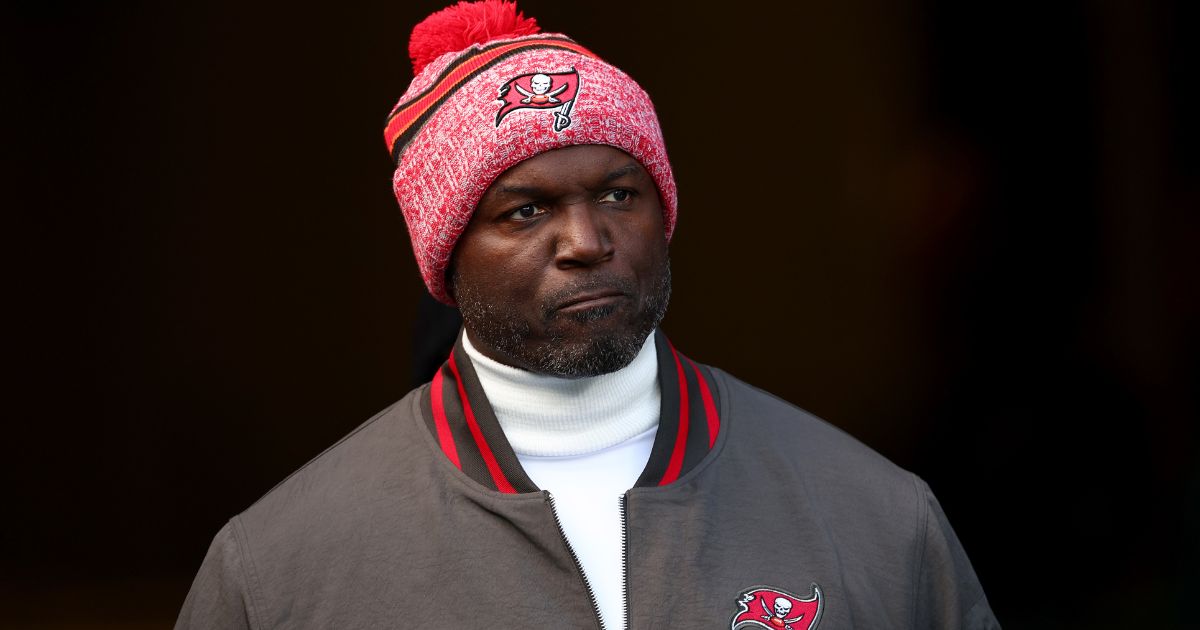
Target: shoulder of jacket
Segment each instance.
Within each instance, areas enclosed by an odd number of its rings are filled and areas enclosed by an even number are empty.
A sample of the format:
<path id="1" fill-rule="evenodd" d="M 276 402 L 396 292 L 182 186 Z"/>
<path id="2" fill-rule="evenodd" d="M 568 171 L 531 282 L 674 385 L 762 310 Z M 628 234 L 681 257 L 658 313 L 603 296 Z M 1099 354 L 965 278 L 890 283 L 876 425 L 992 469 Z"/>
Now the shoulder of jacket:
<path id="1" fill-rule="evenodd" d="M 722 419 L 722 430 L 728 430 L 731 447 L 739 458 L 755 457 L 789 463 L 809 481 L 806 485 L 826 488 L 833 493 L 854 489 L 857 495 L 904 496 L 914 504 L 920 499 L 917 478 L 856 438 L 836 426 L 781 398 L 738 379 L 719 369 L 710 367 L 721 393 L 723 411 L 727 417 Z"/>
<path id="2" fill-rule="evenodd" d="M 415 441 L 403 432 L 414 424 L 411 417 L 426 385 L 411 391 L 403 398 L 371 417 L 282 480 L 237 517 L 251 529 L 268 519 L 277 521 L 281 517 L 302 517 L 305 512 L 327 509 L 330 502 L 354 493 L 367 480 L 378 477 L 387 467 L 404 461 L 403 449 L 412 447 Z"/>

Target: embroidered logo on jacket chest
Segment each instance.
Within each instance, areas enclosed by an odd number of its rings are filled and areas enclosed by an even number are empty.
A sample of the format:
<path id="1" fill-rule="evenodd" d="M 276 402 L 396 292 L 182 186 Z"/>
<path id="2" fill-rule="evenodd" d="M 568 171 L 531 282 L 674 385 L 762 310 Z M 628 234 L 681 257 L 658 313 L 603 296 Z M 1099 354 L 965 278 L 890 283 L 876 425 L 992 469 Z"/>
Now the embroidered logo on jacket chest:
<path id="1" fill-rule="evenodd" d="M 731 630 L 762 628 L 769 630 L 815 630 L 820 620 L 823 606 L 822 592 L 818 584 L 812 583 L 809 597 L 801 597 L 786 591 L 769 586 L 753 586 L 743 591 L 736 600 L 738 608 L 731 620 Z"/>

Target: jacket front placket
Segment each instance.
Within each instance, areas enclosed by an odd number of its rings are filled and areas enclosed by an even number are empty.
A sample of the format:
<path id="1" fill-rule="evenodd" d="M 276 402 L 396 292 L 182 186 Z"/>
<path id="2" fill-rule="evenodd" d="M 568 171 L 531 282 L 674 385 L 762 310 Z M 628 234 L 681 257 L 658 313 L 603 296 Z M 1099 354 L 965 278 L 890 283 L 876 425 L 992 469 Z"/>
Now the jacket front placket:
<path id="1" fill-rule="evenodd" d="M 603 630 L 604 626 L 591 584 L 561 524 L 550 492 L 539 488 L 530 480 L 505 436 L 462 343 L 461 336 L 451 355 L 435 375 L 421 402 L 426 425 L 446 459 L 474 482 L 487 491 L 503 494 L 541 493 L 561 539 L 563 550 L 571 559 L 593 611 L 595 625 Z M 656 338 L 659 386 L 662 400 L 658 430 L 649 459 L 634 488 L 659 488 L 672 485 L 708 456 L 713 449 L 720 431 L 719 399 L 712 375 L 706 367 L 697 365 L 674 348 L 660 330 Z M 629 563 L 630 549 L 637 545 L 628 538 L 629 496 L 629 491 L 619 498 L 623 537 L 622 546 L 626 620 L 630 620 Z"/>

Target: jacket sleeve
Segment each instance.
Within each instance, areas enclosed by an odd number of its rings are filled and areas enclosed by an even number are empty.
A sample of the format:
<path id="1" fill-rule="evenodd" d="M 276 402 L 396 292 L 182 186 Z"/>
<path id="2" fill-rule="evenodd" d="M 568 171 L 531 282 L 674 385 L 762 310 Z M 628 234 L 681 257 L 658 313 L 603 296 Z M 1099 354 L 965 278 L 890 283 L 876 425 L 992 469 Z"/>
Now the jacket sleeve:
<path id="1" fill-rule="evenodd" d="M 967 556 L 937 500 L 925 482 L 917 478 L 918 491 L 923 495 L 924 534 L 917 560 L 917 585 L 914 628 L 922 629 L 1000 630 L 1000 626 L 991 610 L 985 595 Z"/>
<path id="2" fill-rule="evenodd" d="M 230 520 L 216 535 L 194 580 L 175 625 L 176 630 L 201 629 L 213 629 L 248 630 L 258 625 L 251 623 L 251 604 L 248 586 L 248 572 L 237 536 L 235 521 Z"/>

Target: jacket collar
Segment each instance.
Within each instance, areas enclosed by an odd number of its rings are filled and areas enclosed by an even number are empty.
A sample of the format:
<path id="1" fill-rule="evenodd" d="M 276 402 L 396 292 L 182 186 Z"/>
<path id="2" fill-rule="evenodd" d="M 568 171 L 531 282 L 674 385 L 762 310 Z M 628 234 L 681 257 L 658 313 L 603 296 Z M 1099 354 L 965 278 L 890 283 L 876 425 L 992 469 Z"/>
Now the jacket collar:
<path id="1" fill-rule="evenodd" d="M 421 408 L 425 423 L 446 458 L 478 484 L 503 493 L 522 493 L 540 491 L 525 473 L 507 440 L 483 391 L 473 365 L 463 347 L 460 333 L 459 341 L 422 395 Z M 658 378 L 662 401 L 658 429 L 648 462 L 634 487 L 667 485 L 687 473 L 711 450 L 720 429 L 717 392 L 707 367 L 696 364 L 675 349 L 661 331 L 656 331 Z"/>

